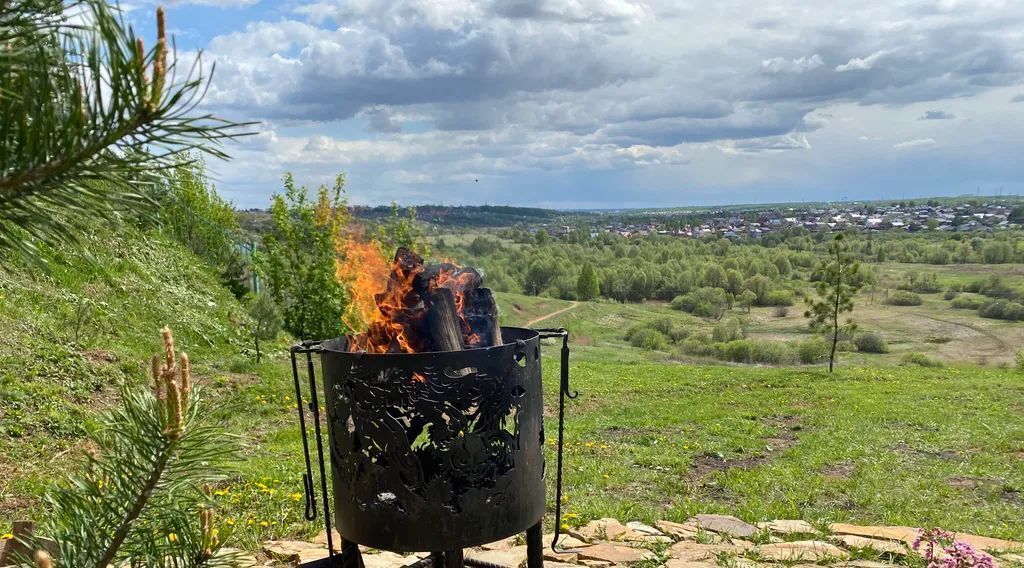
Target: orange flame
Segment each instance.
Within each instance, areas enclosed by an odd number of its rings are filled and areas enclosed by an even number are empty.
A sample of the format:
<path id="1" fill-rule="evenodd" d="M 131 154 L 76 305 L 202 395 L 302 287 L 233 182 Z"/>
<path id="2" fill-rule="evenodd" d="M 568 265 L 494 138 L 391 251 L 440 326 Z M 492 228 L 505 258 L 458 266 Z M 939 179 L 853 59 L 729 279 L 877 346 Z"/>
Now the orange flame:
<path id="1" fill-rule="evenodd" d="M 338 262 L 336 273 L 337 278 L 349 287 L 351 298 L 342 319 L 346 326 L 353 331 L 364 331 L 381 316 L 374 297 L 386 286 L 390 270 L 389 263 L 384 259 L 375 243 L 360 241 L 356 235 L 351 235 L 338 244 L 343 260 Z"/>
<path id="2" fill-rule="evenodd" d="M 412 353 L 430 350 L 432 342 L 424 331 L 422 321 L 427 312 L 424 300 L 416 286 L 426 286 L 428 291 L 443 287 L 452 291 L 463 337 L 466 347 L 479 347 L 482 339 L 473 330 L 465 313 L 467 293 L 480 285 L 480 275 L 472 269 L 466 270 L 450 262 L 430 266 L 429 282 L 423 280 L 426 269 L 418 257 L 412 255 L 404 260 L 397 257 L 390 263 L 383 258 L 376 243 L 360 241 L 357 234 L 349 234 L 336 247 L 342 254 L 336 270 L 337 278 L 349 287 L 351 298 L 342 320 L 353 333 L 349 338 L 348 350 L 372 353 Z"/>

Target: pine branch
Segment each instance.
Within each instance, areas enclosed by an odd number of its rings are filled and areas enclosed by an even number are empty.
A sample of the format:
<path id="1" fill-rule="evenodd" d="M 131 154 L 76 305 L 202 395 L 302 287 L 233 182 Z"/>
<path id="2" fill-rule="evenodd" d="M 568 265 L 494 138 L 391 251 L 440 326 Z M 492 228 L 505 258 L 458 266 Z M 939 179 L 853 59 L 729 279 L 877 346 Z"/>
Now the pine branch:
<path id="1" fill-rule="evenodd" d="M 6 49 L 0 49 L 0 146 L 5 150 L 0 153 L 0 249 L 14 250 L 26 257 L 37 257 L 36 244 L 78 243 L 78 236 L 64 219 L 81 215 L 115 222 L 121 213 L 144 217 L 153 207 L 147 191 L 154 174 L 180 165 L 182 156 L 193 150 L 226 160 L 223 141 L 245 134 L 246 126 L 196 111 L 208 88 L 212 71 L 204 73 L 201 57 L 179 75 L 178 62 L 166 37 L 162 10 L 158 10 L 158 39 L 149 51 L 106 0 L 87 0 L 66 4 L 57 0 L 4 0 L 0 5 L 0 34 Z M 67 19 L 71 9 L 83 12 L 88 25 L 71 25 Z"/>

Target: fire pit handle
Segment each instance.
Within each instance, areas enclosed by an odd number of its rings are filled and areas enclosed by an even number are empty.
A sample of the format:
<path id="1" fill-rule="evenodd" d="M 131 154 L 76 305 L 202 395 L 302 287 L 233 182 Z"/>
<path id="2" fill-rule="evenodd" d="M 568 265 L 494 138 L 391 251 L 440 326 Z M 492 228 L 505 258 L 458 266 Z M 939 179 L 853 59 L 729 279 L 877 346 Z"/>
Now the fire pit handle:
<path id="1" fill-rule="evenodd" d="M 562 341 L 560 368 L 559 406 L 557 446 L 556 492 L 555 531 L 551 546 L 552 551 L 559 554 L 578 552 L 571 549 L 564 549 L 559 546 L 558 542 L 561 535 L 563 464 L 565 398 L 574 399 L 578 397 L 578 391 L 571 391 L 569 379 L 569 332 L 564 328 L 553 328 L 551 329 L 536 329 L 542 339 L 560 337 Z"/>
<path id="2" fill-rule="evenodd" d="M 311 460 L 305 420 L 305 413 L 296 354 L 305 354 L 310 393 L 309 409 L 312 415 L 317 446 L 317 454 L 329 556 L 334 556 L 335 552 L 331 524 L 329 500 L 320 423 L 320 412 L 312 353 L 321 351 L 321 341 L 304 341 L 299 344 L 293 345 L 290 350 L 297 410 L 300 427 L 306 471 L 303 475 L 303 484 L 305 504 L 305 518 L 310 521 L 315 520 L 318 514 L 317 510 Z"/>

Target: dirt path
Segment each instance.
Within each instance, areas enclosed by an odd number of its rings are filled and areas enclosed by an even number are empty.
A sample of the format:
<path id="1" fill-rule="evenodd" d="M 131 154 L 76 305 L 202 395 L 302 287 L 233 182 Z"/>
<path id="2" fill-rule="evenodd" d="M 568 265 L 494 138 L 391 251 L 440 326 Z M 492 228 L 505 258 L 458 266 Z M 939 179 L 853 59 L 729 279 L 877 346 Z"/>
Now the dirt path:
<path id="1" fill-rule="evenodd" d="M 914 316 L 923 318 L 950 325 L 959 326 L 970 329 L 978 333 L 995 342 L 997 345 L 993 350 L 1001 353 L 1011 348 L 1009 344 L 996 334 L 986 329 L 967 323 L 948 320 L 921 314 L 913 314 Z"/>
<path id="2" fill-rule="evenodd" d="M 561 314 L 570 310 L 578 306 L 579 303 L 576 301 L 571 301 L 570 305 L 566 307 L 534 319 L 526 323 L 523 327 L 529 328 L 534 326 L 535 324 Z"/>

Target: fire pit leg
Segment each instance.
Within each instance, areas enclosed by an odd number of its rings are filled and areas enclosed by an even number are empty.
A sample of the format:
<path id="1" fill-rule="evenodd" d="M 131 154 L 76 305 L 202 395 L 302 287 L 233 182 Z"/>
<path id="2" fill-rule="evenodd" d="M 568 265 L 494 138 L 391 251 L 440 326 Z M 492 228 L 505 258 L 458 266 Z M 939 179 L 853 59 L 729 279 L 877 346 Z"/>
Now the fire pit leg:
<path id="1" fill-rule="evenodd" d="M 527 554 L 527 568 L 543 568 L 543 553 L 542 530 L 542 523 L 538 522 L 527 530 L 526 534 Z"/>
<path id="2" fill-rule="evenodd" d="M 463 549 L 457 549 L 455 550 L 448 550 L 443 553 L 443 568 L 464 568 Z"/>

